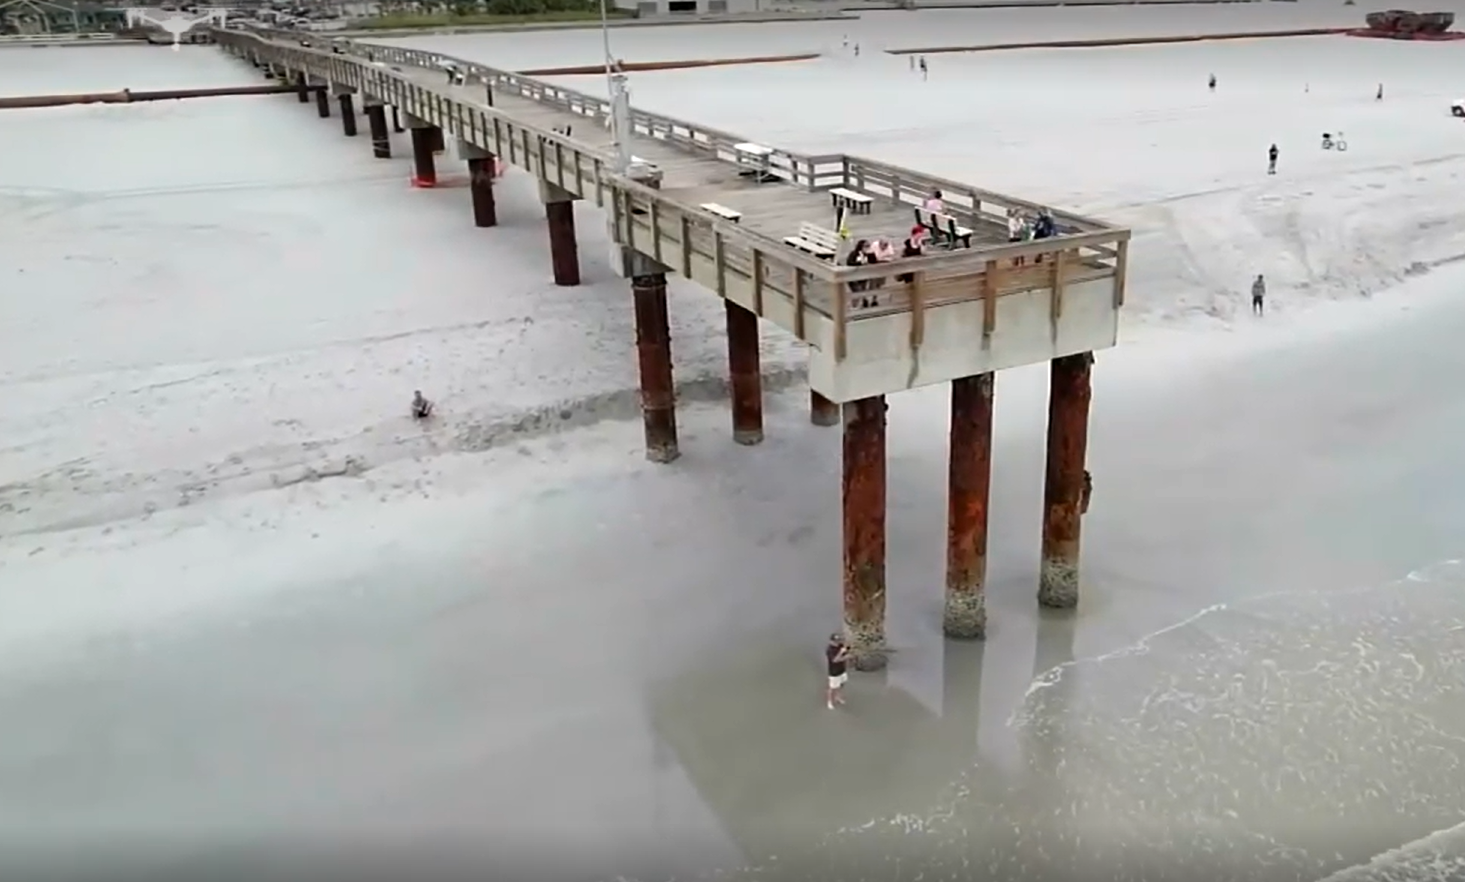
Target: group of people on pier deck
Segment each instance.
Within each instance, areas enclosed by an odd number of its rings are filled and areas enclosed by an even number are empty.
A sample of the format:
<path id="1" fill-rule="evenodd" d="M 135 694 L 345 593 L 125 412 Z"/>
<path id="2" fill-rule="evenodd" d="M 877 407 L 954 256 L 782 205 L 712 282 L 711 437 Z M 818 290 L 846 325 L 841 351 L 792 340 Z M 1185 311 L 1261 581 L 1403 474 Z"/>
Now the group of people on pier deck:
<path id="1" fill-rule="evenodd" d="M 905 259 L 922 256 L 925 252 L 929 231 L 919 224 L 912 227 L 903 242 L 898 255 L 896 247 L 886 238 L 859 239 L 845 259 L 846 265 L 854 267 L 890 262 L 898 258 Z M 851 292 L 862 295 L 854 298 L 851 304 L 857 308 L 870 308 L 879 306 L 877 296 L 868 292 L 884 287 L 884 278 L 853 282 L 849 285 Z M 941 214 L 945 209 L 942 192 L 937 188 L 921 205 L 928 213 Z M 912 274 L 897 275 L 897 281 L 908 284 L 913 278 Z"/>
<path id="2" fill-rule="evenodd" d="M 912 226 L 898 253 L 894 245 L 887 238 L 859 239 L 845 260 L 846 265 L 853 267 L 864 266 L 921 256 L 924 252 L 927 232 L 923 226 Z M 851 293 L 859 295 L 853 298 L 852 305 L 857 308 L 871 308 L 879 305 L 877 296 L 870 292 L 883 288 L 885 279 L 850 281 L 849 286 Z M 903 283 L 910 282 L 913 278 L 912 274 L 897 275 L 897 280 Z"/>
<path id="3" fill-rule="evenodd" d="M 899 250 L 887 238 L 858 239 L 843 261 L 847 266 L 859 267 L 922 256 L 927 250 L 930 238 L 930 230 L 920 224 L 911 227 Z M 1050 210 L 1042 207 L 1031 213 L 1013 206 L 1006 211 L 1008 240 L 1013 243 L 1032 241 L 1054 237 L 1059 234 L 1058 226 Z M 885 278 L 850 282 L 849 289 L 854 296 L 850 304 L 856 308 L 872 308 L 880 306 L 876 292 L 885 286 Z M 934 190 L 922 204 L 922 208 L 934 216 L 946 214 L 943 196 L 940 190 Z M 899 283 L 910 283 L 914 274 L 907 273 L 895 276 Z M 1020 265 L 1026 261 L 1020 257 L 1013 262 Z"/>

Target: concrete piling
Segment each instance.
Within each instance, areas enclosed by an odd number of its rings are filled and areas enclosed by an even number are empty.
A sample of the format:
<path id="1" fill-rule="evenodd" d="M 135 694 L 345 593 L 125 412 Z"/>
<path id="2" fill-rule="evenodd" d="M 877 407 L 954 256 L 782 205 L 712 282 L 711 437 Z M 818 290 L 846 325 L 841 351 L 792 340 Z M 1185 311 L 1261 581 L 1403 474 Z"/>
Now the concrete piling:
<path id="1" fill-rule="evenodd" d="M 329 90 L 322 88 L 315 91 L 315 94 L 318 116 L 323 119 L 328 119 L 331 115 Z"/>
<path id="2" fill-rule="evenodd" d="M 665 272 L 635 274 L 631 281 L 634 304 L 636 336 L 647 459 L 659 463 L 668 463 L 680 456 L 677 435 Z"/>
<path id="3" fill-rule="evenodd" d="M 435 186 L 437 182 L 433 144 L 441 140 L 441 132 L 435 126 L 414 126 L 410 129 L 414 163 L 414 176 L 412 182 L 414 186 L 429 188 Z"/>
<path id="4" fill-rule="evenodd" d="M 391 115 L 392 131 L 398 134 L 403 133 L 405 130 L 401 121 L 401 114 L 399 108 L 393 106 L 391 110 Z"/>
<path id="5" fill-rule="evenodd" d="M 545 201 L 554 281 L 559 286 L 575 286 L 580 284 L 580 273 L 574 215 L 574 202 L 568 198 Z"/>
<path id="6" fill-rule="evenodd" d="M 307 76 L 302 72 L 292 74 L 293 82 L 297 90 L 297 99 L 299 104 L 305 104 L 309 102 L 310 98 Z"/>
<path id="7" fill-rule="evenodd" d="M 888 658 L 885 652 L 886 572 L 886 404 L 884 396 L 875 396 L 846 403 L 843 407 L 843 599 L 844 626 L 855 667 L 863 672 L 885 668 Z"/>
<path id="8" fill-rule="evenodd" d="M 763 428 L 758 318 L 755 313 L 730 300 L 725 300 L 730 388 L 734 442 L 743 445 L 754 445 L 763 441 Z"/>
<path id="9" fill-rule="evenodd" d="M 494 190 L 494 158 L 490 155 L 486 157 L 468 158 L 468 165 L 470 176 L 470 192 L 475 226 L 482 228 L 497 226 L 496 206 Z"/>
<path id="10" fill-rule="evenodd" d="M 349 93 L 343 93 L 338 96 L 339 107 L 344 135 L 348 137 L 355 137 L 357 133 L 357 123 L 353 101 L 353 96 Z"/>
<path id="11" fill-rule="evenodd" d="M 366 104 L 365 111 L 368 121 L 368 126 L 373 146 L 373 155 L 377 158 L 386 159 L 391 157 L 391 146 L 386 117 L 386 109 L 384 105 L 378 104 Z"/>
<path id="12" fill-rule="evenodd" d="M 825 427 L 834 426 L 840 423 L 841 416 L 840 405 L 826 398 L 817 392 L 810 390 L 810 420 L 814 425 Z"/>
<path id="13" fill-rule="evenodd" d="M 1091 388 L 1092 352 L 1085 352 L 1051 360 L 1050 391 L 1040 579 L 1038 599 L 1041 606 L 1055 608 L 1071 608 L 1077 605 L 1079 596 L 1080 530 L 1086 483 L 1085 461 Z"/>
<path id="14" fill-rule="evenodd" d="M 980 639 L 985 637 L 986 617 L 984 585 L 985 581 L 990 478 L 994 374 L 989 372 L 952 381 L 949 446 L 948 543 L 943 632 L 948 637 L 960 639 Z"/>

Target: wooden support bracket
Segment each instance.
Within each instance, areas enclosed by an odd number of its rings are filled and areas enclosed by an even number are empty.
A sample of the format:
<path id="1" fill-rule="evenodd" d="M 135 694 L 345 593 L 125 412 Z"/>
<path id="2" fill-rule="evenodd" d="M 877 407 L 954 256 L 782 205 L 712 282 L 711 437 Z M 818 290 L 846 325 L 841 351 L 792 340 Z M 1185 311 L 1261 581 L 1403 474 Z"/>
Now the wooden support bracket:
<path id="1" fill-rule="evenodd" d="M 999 278 L 999 262 L 995 260 L 989 260 L 986 264 L 983 280 L 982 298 L 983 304 L 983 332 L 984 344 L 988 344 L 995 327 L 995 317 Z"/>

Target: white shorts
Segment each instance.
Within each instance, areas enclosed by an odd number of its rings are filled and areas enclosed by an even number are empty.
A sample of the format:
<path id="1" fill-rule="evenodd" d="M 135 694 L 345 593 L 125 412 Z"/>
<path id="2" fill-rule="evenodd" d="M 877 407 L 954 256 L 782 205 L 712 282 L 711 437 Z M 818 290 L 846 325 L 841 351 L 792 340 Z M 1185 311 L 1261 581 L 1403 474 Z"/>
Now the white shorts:
<path id="1" fill-rule="evenodd" d="M 848 674 L 840 674 L 840 675 L 828 677 L 828 685 L 830 689 L 837 689 L 842 687 L 846 682 L 848 678 Z"/>

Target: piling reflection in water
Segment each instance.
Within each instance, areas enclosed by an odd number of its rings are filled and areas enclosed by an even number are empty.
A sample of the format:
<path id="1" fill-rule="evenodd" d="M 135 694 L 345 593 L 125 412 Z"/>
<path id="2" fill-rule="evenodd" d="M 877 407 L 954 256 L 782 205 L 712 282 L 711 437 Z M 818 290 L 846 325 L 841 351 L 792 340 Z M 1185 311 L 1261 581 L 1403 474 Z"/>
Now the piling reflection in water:
<path id="1" fill-rule="evenodd" d="M 1465 567 L 1451 561 L 1387 586 L 1312 594 L 1274 594 L 1215 609 L 1104 658 L 1071 661 L 1072 622 L 1044 618 L 1033 665 L 1040 674 L 1009 724 L 1023 755 L 1013 770 L 984 760 L 975 742 L 975 701 L 968 721 L 949 703 L 945 722 L 902 702 L 897 690 L 854 691 L 851 716 L 829 715 L 802 693 L 797 699 L 809 708 L 730 708 L 709 714 L 701 734 L 685 730 L 666 737 L 752 864 L 731 876 L 741 880 L 1062 879 L 1144 880 L 1202 873 L 1217 879 L 1317 880 L 1459 823 L 1465 785 Z M 1465 835 L 1439 834 L 1398 858 L 1438 867 Z M 805 719 L 799 731 L 741 740 L 734 716 L 765 729 L 776 720 Z M 787 834 L 800 819 L 821 818 L 824 829 Z M 1374 869 L 1363 880 L 1406 878 L 1398 872 Z M 773 751 L 756 757 L 738 752 L 749 741 Z M 966 770 L 942 781 L 943 769 L 956 765 Z M 669 715 L 684 722 L 694 716 L 686 709 Z"/>

